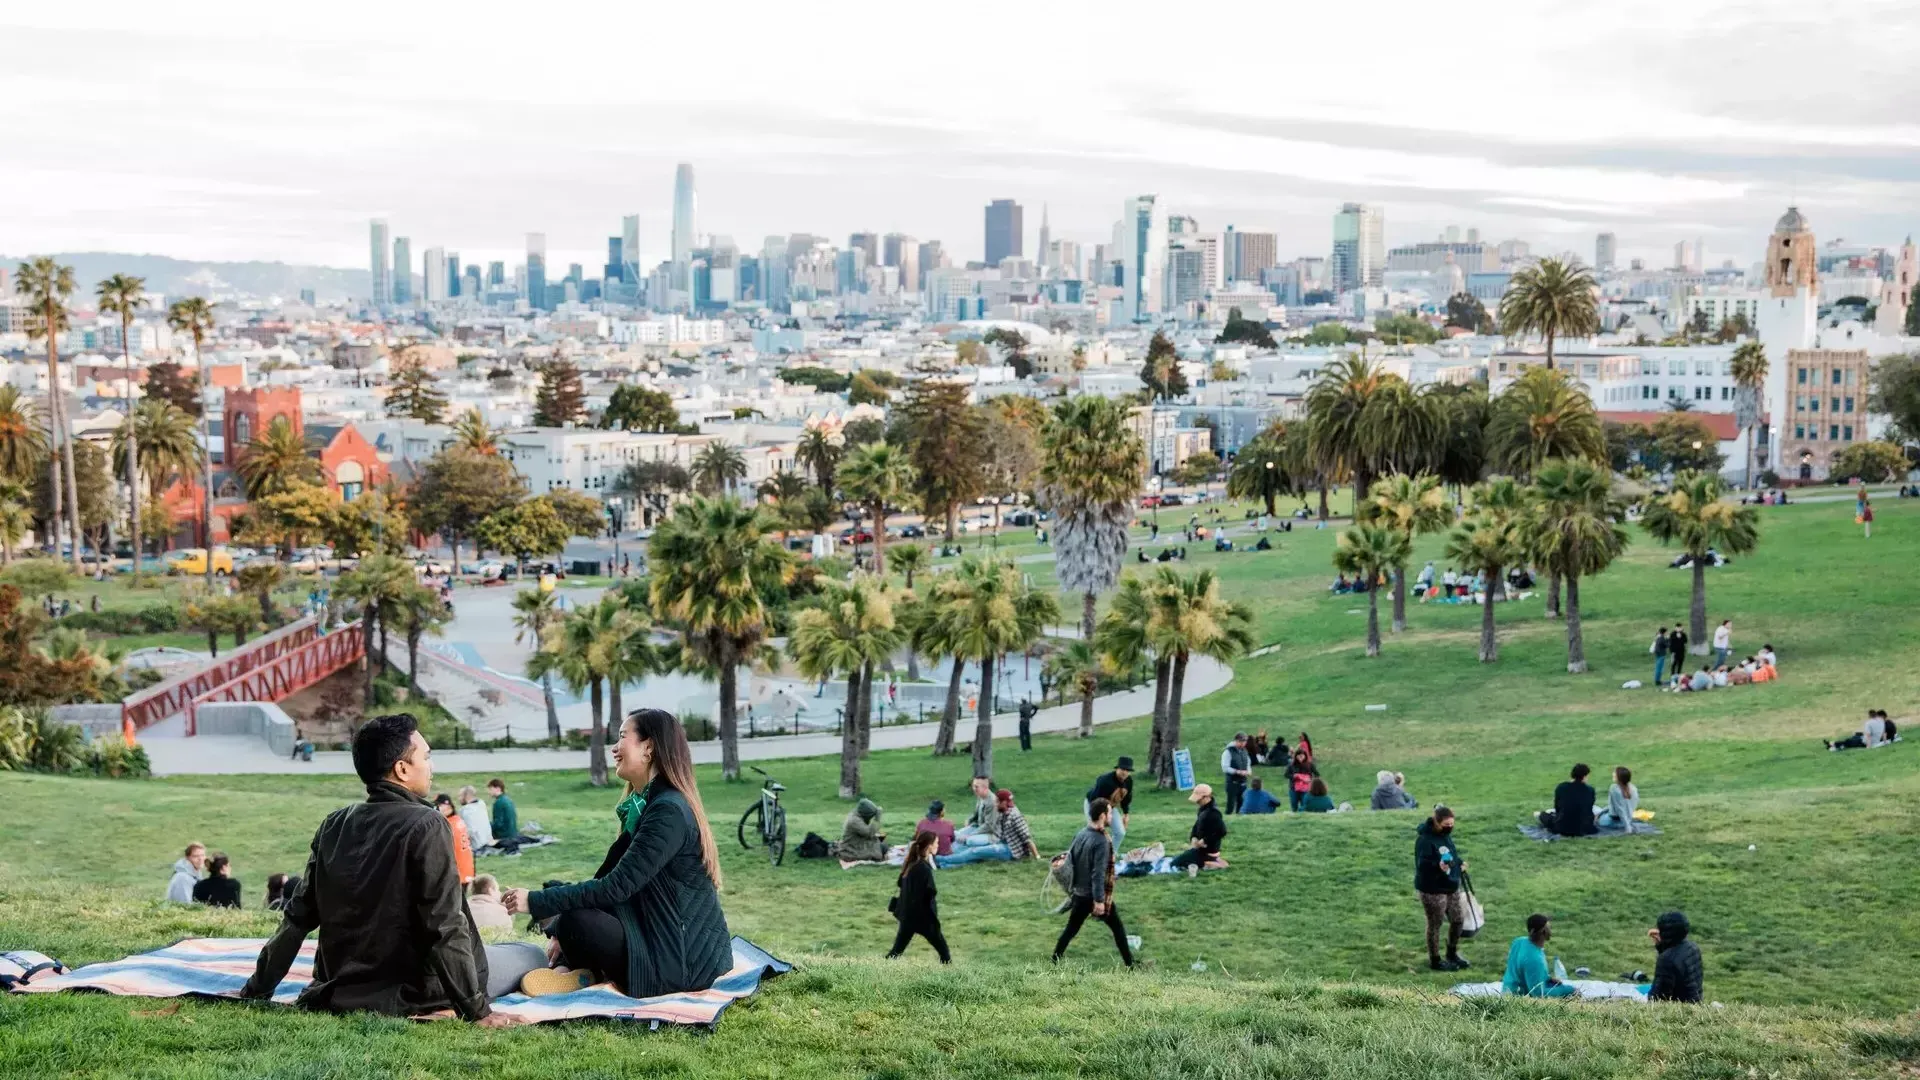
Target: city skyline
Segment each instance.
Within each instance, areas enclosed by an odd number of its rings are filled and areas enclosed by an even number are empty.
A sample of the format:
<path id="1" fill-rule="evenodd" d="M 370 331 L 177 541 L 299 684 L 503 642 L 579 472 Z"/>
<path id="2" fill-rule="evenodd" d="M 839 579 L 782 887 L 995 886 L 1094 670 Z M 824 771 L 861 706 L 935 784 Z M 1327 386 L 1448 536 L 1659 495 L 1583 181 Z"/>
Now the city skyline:
<path id="1" fill-rule="evenodd" d="M 699 50 L 655 50 L 646 80 L 631 79 L 624 27 L 663 41 L 697 31 L 694 12 L 645 15 L 608 6 L 512 31 L 433 13 L 378 8 L 378 38 L 349 18 L 318 25 L 296 13 L 206 7 L 211 16 L 165 29 L 100 8 L 5 17 L 18 51 L 13 103 L 62 117 L 44 139 L 14 145 L 0 179 L 0 232 L 15 249 L 149 251 L 182 257 L 363 265 L 367 220 L 384 217 L 398 234 L 485 260 L 511 257 L 528 230 L 552 236 L 551 262 L 599 264 L 623 214 L 639 213 L 642 267 L 669 257 L 674 166 L 691 161 L 700 173 L 700 227 L 751 248 L 765 234 L 878 232 L 942 238 L 957 261 L 979 258 L 980 208 L 999 196 L 1051 208 L 1051 237 L 1088 246 L 1106 239 L 1121 201 L 1143 191 L 1210 230 L 1273 232 L 1280 259 L 1328 253 L 1328 216 L 1350 200 L 1384 208 L 1387 246 L 1428 239 L 1453 222 L 1476 222 L 1487 236 L 1590 255 L 1597 232 L 1615 233 L 1619 258 L 1661 261 L 1679 240 L 1705 238 L 1710 256 L 1755 259 L 1751 223 L 1794 203 L 1847 239 L 1893 243 L 1909 232 L 1920 164 L 1903 56 L 1920 31 L 1920 15 L 1896 5 L 1842 25 L 1783 1 L 1669 8 L 1635 1 L 1576 39 L 1564 33 L 1572 4 L 1478 4 L 1474 34 L 1414 27 L 1368 35 L 1370 78 L 1354 80 L 1340 49 L 1289 54 L 1289 93 L 1274 95 L 1243 79 L 1211 88 L 1174 70 L 1088 75 L 1081 65 L 1039 65 L 1018 79 L 956 95 L 900 95 L 860 79 L 794 96 L 775 58 L 848 55 L 841 33 L 774 6 L 740 22 L 716 62 Z M 1022 33 L 1092 56 L 1124 47 L 1136 24 L 1122 14 L 1090 24 L 1066 11 L 1020 10 Z M 1352 33 L 1341 12 L 1277 12 L 1251 5 L 1218 15 L 1242 41 L 1283 26 L 1294 40 Z M 566 58 L 566 83 L 503 78 L 533 53 Z M 992 20 L 942 33 L 943 49 L 992 48 Z M 869 45 L 902 33 L 877 11 L 843 20 Z M 1741 70 L 1847 70 L 1847 79 L 1751 81 Z M 1488 107 L 1433 111 L 1436 79 Z M 481 76 L 455 93 L 444 82 L 444 55 Z M 60 56 L 94 57 L 84 77 L 58 64 Z M 1457 73 L 1497 56 L 1479 80 Z M 1888 85 L 1863 99 L 1848 86 Z M 192 138 L 174 121 L 192 115 Z"/>

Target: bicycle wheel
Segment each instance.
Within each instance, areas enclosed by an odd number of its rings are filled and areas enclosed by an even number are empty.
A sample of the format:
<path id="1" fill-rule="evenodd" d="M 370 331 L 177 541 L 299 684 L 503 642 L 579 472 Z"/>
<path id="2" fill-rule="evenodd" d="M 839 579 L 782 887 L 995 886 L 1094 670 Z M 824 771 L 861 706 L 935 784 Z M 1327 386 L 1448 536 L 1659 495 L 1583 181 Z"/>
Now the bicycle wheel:
<path id="1" fill-rule="evenodd" d="M 776 804 L 773 809 L 772 818 L 766 830 L 766 834 L 770 860 L 774 867 L 782 865 L 787 843 L 787 822 L 784 808 Z"/>
<path id="2" fill-rule="evenodd" d="M 742 816 L 737 829 L 737 837 L 743 849 L 750 850 L 753 845 L 762 841 L 762 832 L 759 821 L 762 811 L 761 803 L 757 802 L 750 806 Z M 755 822 L 750 833 L 749 829 L 749 820 Z M 754 838 L 752 842 L 748 841 L 750 835 Z"/>

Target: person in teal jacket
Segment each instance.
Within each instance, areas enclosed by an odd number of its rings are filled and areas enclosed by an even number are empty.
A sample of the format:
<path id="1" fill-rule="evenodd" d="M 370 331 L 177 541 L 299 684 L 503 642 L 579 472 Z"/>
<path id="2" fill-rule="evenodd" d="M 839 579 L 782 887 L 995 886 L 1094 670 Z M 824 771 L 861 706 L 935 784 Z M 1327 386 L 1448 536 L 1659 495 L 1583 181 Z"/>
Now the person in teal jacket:
<path id="1" fill-rule="evenodd" d="M 1528 934 L 1512 941 L 1502 982 L 1503 991 L 1508 995 L 1550 998 L 1575 996 L 1576 990 L 1552 977 L 1543 947 L 1552 937 L 1549 916 L 1537 913 L 1529 916 L 1526 923 Z"/>

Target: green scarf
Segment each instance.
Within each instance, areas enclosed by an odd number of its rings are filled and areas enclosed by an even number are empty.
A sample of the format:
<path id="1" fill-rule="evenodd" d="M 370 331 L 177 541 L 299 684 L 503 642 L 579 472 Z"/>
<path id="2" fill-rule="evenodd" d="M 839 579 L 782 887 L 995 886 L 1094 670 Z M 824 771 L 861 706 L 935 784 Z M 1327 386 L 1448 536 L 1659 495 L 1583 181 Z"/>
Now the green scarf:
<path id="1" fill-rule="evenodd" d="M 640 792 L 634 791 L 627 794 L 616 806 L 616 814 L 621 823 L 623 832 L 630 834 L 636 829 L 646 802 L 645 798 Z"/>

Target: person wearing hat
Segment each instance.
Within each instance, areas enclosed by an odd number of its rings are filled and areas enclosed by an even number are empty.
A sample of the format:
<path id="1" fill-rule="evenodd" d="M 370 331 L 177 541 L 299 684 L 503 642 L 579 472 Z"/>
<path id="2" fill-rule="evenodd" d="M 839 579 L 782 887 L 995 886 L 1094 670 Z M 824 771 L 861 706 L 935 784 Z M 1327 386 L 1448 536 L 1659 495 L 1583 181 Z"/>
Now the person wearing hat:
<path id="1" fill-rule="evenodd" d="M 1550 917 L 1536 912 L 1526 920 L 1527 935 L 1513 939 L 1502 981 L 1502 991 L 1508 995 L 1542 998 L 1575 996 L 1575 988 L 1552 977 L 1543 947 L 1552 937 Z"/>
<path id="2" fill-rule="evenodd" d="M 1134 769 L 1133 758 L 1124 755 L 1119 757 L 1113 770 L 1100 775 L 1086 795 L 1084 808 L 1091 824 L 1091 807 L 1095 800 L 1106 800 L 1112 811 L 1106 830 L 1116 853 L 1125 851 L 1124 840 L 1130 816 L 1130 807 L 1133 788 L 1132 776 Z"/>
<path id="3" fill-rule="evenodd" d="M 1189 798 L 1190 802 L 1199 804 L 1195 823 L 1191 831 L 1189 848 L 1173 858 L 1172 864 L 1175 869 L 1184 869 L 1189 877 L 1195 877 L 1203 865 L 1219 854 L 1221 843 L 1227 832 L 1221 811 L 1216 803 L 1211 786 L 1203 783 L 1195 786 Z"/>
<path id="4" fill-rule="evenodd" d="M 1243 731 L 1236 733 L 1233 739 L 1223 752 L 1221 766 L 1225 783 L 1226 803 L 1223 813 L 1236 813 L 1243 798 L 1251 772 L 1252 758 L 1248 749 L 1249 735 Z"/>
<path id="5" fill-rule="evenodd" d="M 921 832 L 932 833 L 937 839 L 936 856 L 947 856 L 953 853 L 955 831 L 953 825 L 944 817 L 944 804 L 942 800 L 936 799 L 929 804 L 926 817 L 916 824 L 916 835 Z"/>

